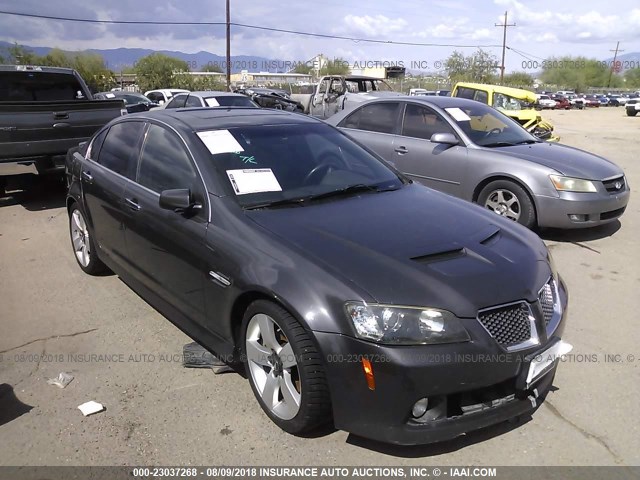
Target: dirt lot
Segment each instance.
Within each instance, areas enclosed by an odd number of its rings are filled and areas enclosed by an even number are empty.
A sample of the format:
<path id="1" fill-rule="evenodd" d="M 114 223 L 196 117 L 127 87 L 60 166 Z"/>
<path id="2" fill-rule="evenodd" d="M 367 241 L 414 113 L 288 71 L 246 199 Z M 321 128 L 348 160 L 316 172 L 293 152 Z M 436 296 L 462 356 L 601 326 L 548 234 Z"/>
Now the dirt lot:
<path id="1" fill-rule="evenodd" d="M 183 369 L 178 356 L 189 339 L 144 302 L 115 276 L 87 277 L 78 269 L 69 245 L 63 188 L 43 181 L 28 184 L 26 191 L 0 201 L 0 465 L 221 465 L 461 465 L 636 465 L 640 463 L 640 423 L 636 415 L 640 393 L 640 330 L 637 325 L 640 308 L 640 232 L 638 138 L 640 118 L 626 117 L 621 107 L 585 111 L 545 112 L 564 142 L 603 155 L 624 167 L 633 190 L 632 200 L 621 222 L 589 231 L 542 233 L 570 290 L 570 314 L 564 338 L 574 345 L 574 357 L 560 364 L 553 391 L 531 420 L 493 427 L 444 444 L 410 448 L 391 447 L 357 438 L 340 431 L 326 431 L 312 438 L 297 438 L 281 432 L 259 409 L 246 380 L 236 373 L 215 376 L 210 370 Z M 91 399 L 105 404 L 107 411 L 84 418 L 76 406 Z M 45 382 L 62 371 L 71 372 L 76 378 L 64 391 Z M 619 361 L 606 361 L 606 354 L 615 356 Z"/>

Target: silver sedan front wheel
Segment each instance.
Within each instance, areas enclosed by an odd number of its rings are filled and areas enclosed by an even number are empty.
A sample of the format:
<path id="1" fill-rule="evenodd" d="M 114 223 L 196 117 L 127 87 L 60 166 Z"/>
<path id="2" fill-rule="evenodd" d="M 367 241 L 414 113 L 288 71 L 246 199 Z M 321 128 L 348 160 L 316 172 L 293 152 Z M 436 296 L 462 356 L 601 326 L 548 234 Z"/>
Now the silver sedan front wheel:
<path id="1" fill-rule="evenodd" d="M 515 194 L 507 190 L 496 190 L 490 193 L 485 203 L 485 207 L 502 216 L 504 216 L 516 222 L 519 220 L 521 212 L 521 206 Z"/>
<path id="2" fill-rule="evenodd" d="M 266 408 L 276 416 L 284 420 L 292 420 L 299 412 L 301 401 L 301 389 L 297 362 L 291 345 L 286 336 L 272 317 L 262 313 L 253 316 L 250 320 L 246 330 L 245 349 L 251 377 L 256 388 Z"/>

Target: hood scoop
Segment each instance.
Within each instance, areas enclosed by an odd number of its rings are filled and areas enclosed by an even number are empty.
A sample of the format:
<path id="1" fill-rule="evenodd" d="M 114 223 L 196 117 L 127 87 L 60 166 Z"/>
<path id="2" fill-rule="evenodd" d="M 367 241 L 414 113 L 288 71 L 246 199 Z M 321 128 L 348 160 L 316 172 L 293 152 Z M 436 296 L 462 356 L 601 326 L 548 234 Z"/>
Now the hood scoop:
<path id="1" fill-rule="evenodd" d="M 438 262 L 451 260 L 459 258 L 466 256 L 466 249 L 462 247 L 451 249 L 450 250 L 437 252 L 419 256 L 413 257 L 410 259 L 419 263 L 426 264 Z"/>

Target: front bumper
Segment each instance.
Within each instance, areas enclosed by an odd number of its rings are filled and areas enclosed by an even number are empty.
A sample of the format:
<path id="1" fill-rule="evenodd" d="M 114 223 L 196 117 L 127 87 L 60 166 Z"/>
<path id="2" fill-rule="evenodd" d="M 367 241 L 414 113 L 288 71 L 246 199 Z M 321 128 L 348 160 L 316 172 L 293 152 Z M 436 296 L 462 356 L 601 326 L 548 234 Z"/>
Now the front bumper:
<path id="1" fill-rule="evenodd" d="M 624 212 L 629 201 L 630 191 L 628 187 L 624 191 L 611 195 L 603 192 L 585 193 L 561 192 L 559 197 L 536 196 L 536 202 L 538 218 L 539 227 L 562 228 L 583 228 L 596 226 L 611 222 L 619 218 Z M 583 215 L 585 219 L 572 220 L 569 215 Z"/>
<path id="2" fill-rule="evenodd" d="M 560 283 L 563 314 L 550 339 L 544 335 L 542 345 L 518 352 L 506 353 L 475 319 L 464 319 L 471 341 L 457 344 L 414 346 L 385 346 L 334 333 L 314 332 L 324 358 L 329 382 L 336 428 L 364 437 L 388 443 L 407 445 L 424 444 L 452 439 L 465 433 L 533 412 L 543 400 L 552 383 L 558 361 L 527 390 L 522 381 L 528 368 L 527 357 L 534 353 L 545 349 L 562 335 L 566 314 L 566 290 Z M 447 400 L 447 412 L 444 417 L 424 423 L 413 420 L 411 412 L 415 402 L 424 397 L 438 401 Z M 371 363 L 375 380 L 375 390 L 370 389 L 363 371 L 362 358 L 367 358 Z"/>

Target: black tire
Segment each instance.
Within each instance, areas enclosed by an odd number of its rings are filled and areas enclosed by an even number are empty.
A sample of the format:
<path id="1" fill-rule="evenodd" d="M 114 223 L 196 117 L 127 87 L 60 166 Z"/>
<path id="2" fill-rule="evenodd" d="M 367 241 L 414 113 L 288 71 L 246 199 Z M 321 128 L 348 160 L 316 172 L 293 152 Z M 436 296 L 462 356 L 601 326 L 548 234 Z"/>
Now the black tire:
<path id="1" fill-rule="evenodd" d="M 506 193 L 502 197 L 508 197 L 507 193 L 511 195 L 517 199 L 517 210 L 519 214 L 516 221 L 526 227 L 531 228 L 535 227 L 537 223 L 535 208 L 533 201 L 526 190 L 519 185 L 509 180 L 496 180 L 486 185 L 482 190 L 478 196 L 477 203 L 481 206 L 513 220 L 515 219 L 494 211 L 488 204 L 489 199 L 501 191 Z"/>
<path id="2" fill-rule="evenodd" d="M 98 258 L 97 253 L 93 239 L 93 235 L 86 222 L 86 216 L 77 203 L 74 203 L 69 210 L 69 230 L 71 243 L 75 259 L 82 270 L 89 275 L 96 275 L 104 272 L 108 269 L 103 262 Z M 87 248 L 87 260 L 85 264 L 81 260 L 77 246 L 80 244 Z M 77 222 L 75 215 L 79 215 L 86 228 L 82 229 Z"/>
<path id="3" fill-rule="evenodd" d="M 632 117 L 636 116 L 637 112 L 637 111 L 626 110 L 627 117 L 628 116 L 632 116 Z"/>
<path id="4" fill-rule="evenodd" d="M 242 354 L 242 359 L 251 387 L 258 402 L 264 411 L 274 423 L 287 432 L 293 434 L 301 434 L 309 432 L 327 423 L 332 421 L 331 404 L 328 385 L 322 359 L 309 334 L 291 314 L 275 303 L 265 300 L 258 300 L 250 304 L 244 315 L 241 329 L 240 346 Z M 255 382 L 251 368 L 262 369 L 268 375 L 269 366 L 261 366 L 255 363 L 250 364 L 250 360 L 247 354 L 247 330 L 254 317 L 258 318 L 262 314 L 270 318 L 275 325 L 276 336 L 278 340 L 288 342 L 292 349 L 296 363 L 297 379 L 300 397 L 300 405 L 294 417 L 290 419 L 284 419 L 277 415 L 263 400 L 258 387 Z M 282 391 L 276 393 L 279 399 L 282 395 Z M 294 378 L 293 369 L 291 369 L 291 378 Z M 276 366 L 271 371 L 276 371 Z M 286 401 L 283 396 L 282 402 Z"/>
<path id="5" fill-rule="evenodd" d="M 0 197 L 4 197 L 6 193 L 6 186 L 7 182 L 6 177 L 0 177 Z"/>

